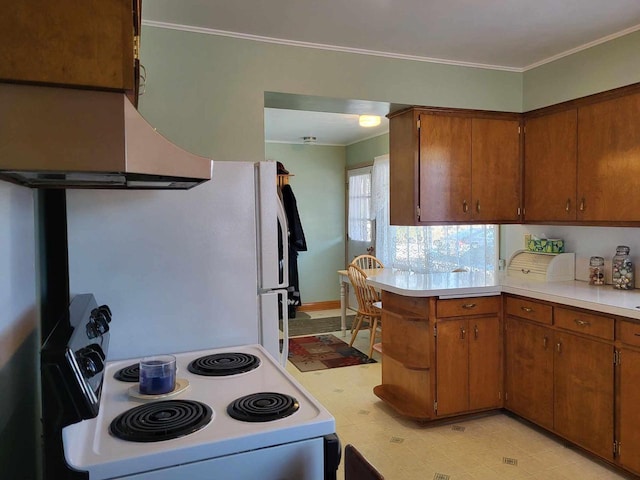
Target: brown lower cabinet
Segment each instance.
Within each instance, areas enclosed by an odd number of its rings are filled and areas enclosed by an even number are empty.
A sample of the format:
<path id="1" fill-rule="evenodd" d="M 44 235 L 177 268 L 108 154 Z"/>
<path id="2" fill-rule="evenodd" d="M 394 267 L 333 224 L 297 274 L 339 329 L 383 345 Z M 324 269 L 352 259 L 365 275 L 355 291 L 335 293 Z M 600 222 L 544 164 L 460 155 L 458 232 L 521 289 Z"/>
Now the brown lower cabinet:
<path id="1" fill-rule="evenodd" d="M 558 304 L 505 294 L 501 297 L 455 299 L 415 298 L 383 292 L 383 335 L 383 382 L 373 391 L 404 415 L 423 420 L 429 420 L 504 407 L 522 417 L 541 426 L 609 462 L 640 476 L 640 322 Z"/>
<path id="2" fill-rule="evenodd" d="M 553 405 L 554 401 L 553 392 L 554 383 L 553 376 L 553 331 L 545 326 L 539 325 L 507 316 L 505 320 L 505 356 L 506 360 L 505 369 L 505 407 L 514 412 L 548 429 L 553 429 Z"/>
<path id="3" fill-rule="evenodd" d="M 497 314 L 489 317 L 468 318 L 440 321 L 437 328 L 436 349 L 437 368 L 436 372 L 437 384 L 436 396 L 438 416 L 442 416 L 484 409 L 499 408 L 501 401 L 501 390 L 500 320 Z"/>
<path id="4" fill-rule="evenodd" d="M 618 460 L 621 466 L 640 475 L 640 323 L 624 321 L 618 321 L 618 337 L 620 341 L 620 348 L 618 352 L 618 363 L 616 389 L 617 393 L 617 443 Z"/>
<path id="5" fill-rule="evenodd" d="M 607 460 L 613 460 L 613 451 L 614 431 L 613 427 L 614 411 L 614 384 L 613 345 L 571 334 L 556 331 L 554 341 L 554 421 L 553 428 L 555 432 Z"/>

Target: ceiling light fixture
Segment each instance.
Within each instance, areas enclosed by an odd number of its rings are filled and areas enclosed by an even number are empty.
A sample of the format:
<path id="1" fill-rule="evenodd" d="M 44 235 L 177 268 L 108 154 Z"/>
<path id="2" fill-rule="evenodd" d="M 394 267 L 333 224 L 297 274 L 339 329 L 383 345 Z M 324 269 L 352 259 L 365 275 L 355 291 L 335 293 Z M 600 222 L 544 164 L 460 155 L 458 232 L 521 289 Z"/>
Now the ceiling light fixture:
<path id="1" fill-rule="evenodd" d="M 372 115 L 360 115 L 359 118 L 359 125 L 363 127 L 374 127 L 380 125 L 381 121 L 381 120 L 380 116 Z"/>
<path id="2" fill-rule="evenodd" d="M 318 139 L 314 136 L 307 136 L 303 137 L 303 143 L 306 144 L 315 144 L 317 140 Z"/>

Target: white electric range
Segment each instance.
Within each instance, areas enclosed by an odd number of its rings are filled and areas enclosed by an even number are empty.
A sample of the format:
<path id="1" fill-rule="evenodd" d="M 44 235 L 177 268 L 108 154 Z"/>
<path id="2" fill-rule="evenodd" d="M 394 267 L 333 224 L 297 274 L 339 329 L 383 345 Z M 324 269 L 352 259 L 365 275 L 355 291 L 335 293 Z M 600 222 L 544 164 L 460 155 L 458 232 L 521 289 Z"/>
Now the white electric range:
<path id="1" fill-rule="evenodd" d="M 211 480 L 215 479 L 308 480 L 335 479 L 340 457 L 340 448 L 332 415 L 317 401 L 258 344 L 176 354 L 176 390 L 167 395 L 153 396 L 140 395 L 137 382 L 139 358 L 99 364 L 99 356 L 106 357 L 93 336 L 88 345 L 68 348 L 64 356 L 71 371 L 60 384 L 61 388 L 75 377 L 82 385 L 77 391 L 84 391 L 89 414 L 82 413 L 82 420 L 63 426 L 61 434 L 65 461 L 72 471 L 82 472 L 82 478 L 93 480 L 119 479 L 138 480 Z M 73 329 L 82 337 L 93 330 L 90 323 Z M 96 312 L 96 306 L 90 301 L 85 310 Z M 101 342 L 108 335 L 108 330 L 97 337 Z"/>

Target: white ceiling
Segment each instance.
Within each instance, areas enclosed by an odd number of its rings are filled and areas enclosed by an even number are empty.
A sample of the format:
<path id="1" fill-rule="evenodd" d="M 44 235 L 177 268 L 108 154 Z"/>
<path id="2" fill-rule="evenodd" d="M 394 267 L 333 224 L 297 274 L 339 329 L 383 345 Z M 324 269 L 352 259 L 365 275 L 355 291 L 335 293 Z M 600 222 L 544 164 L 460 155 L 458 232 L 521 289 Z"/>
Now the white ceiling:
<path id="1" fill-rule="evenodd" d="M 345 114 L 270 108 L 265 108 L 265 138 L 267 142 L 290 143 L 304 143 L 304 137 L 316 137 L 316 145 L 334 145 L 345 146 L 388 132 L 388 121 L 387 117 L 381 117 L 381 124 L 376 127 L 359 127 L 359 114 Z"/>
<path id="2" fill-rule="evenodd" d="M 640 0 L 314 0 L 150 0 L 143 3 L 142 13 L 145 24 L 294 45 L 400 58 L 482 67 L 521 72 L 591 46 L 640 29 Z M 284 137 L 275 137 L 281 126 L 271 125 L 270 115 L 279 115 L 278 122 L 282 124 L 292 122 L 301 129 L 287 136 L 318 136 L 318 143 L 344 144 L 353 140 L 328 137 L 322 142 L 327 115 L 287 119 L 284 111 L 279 114 L 267 111 L 267 130 L 274 134 L 273 141 L 285 141 Z M 313 120 L 317 126 L 309 125 L 307 133 L 303 134 L 300 122 Z"/>

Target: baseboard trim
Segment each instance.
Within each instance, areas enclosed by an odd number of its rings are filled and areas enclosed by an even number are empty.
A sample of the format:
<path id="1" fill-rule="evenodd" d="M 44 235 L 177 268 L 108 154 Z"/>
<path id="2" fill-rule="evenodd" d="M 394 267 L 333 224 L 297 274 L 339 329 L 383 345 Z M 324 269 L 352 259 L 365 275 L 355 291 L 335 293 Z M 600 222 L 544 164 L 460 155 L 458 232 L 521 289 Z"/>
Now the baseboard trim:
<path id="1" fill-rule="evenodd" d="M 327 310 L 336 309 L 340 308 L 340 300 L 334 300 L 332 301 L 314 302 L 310 303 L 306 303 L 297 308 L 298 311 L 310 311 Z"/>

